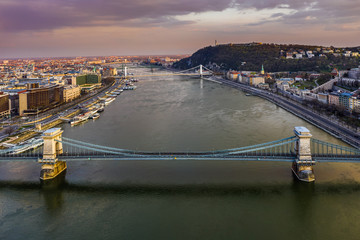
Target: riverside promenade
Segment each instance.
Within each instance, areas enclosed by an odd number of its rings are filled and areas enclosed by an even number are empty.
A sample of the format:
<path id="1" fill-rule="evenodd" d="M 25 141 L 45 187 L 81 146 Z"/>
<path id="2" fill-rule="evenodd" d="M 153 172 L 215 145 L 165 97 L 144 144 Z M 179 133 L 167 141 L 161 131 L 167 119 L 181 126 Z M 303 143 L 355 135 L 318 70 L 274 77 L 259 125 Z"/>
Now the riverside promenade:
<path id="1" fill-rule="evenodd" d="M 338 138 L 352 146 L 360 149 L 360 134 L 354 129 L 350 129 L 340 124 L 336 121 L 327 117 L 323 116 L 316 112 L 306 107 L 301 104 L 287 98 L 268 91 L 252 87 L 241 83 L 228 80 L 221 78 L 216 78 L 216 81 L 221 82 L 221 83 L 243 91 L 248 92 L 252 94 L 263 98 L 277 105 L 299 117 L 320 128 L 332 135 Z"/>

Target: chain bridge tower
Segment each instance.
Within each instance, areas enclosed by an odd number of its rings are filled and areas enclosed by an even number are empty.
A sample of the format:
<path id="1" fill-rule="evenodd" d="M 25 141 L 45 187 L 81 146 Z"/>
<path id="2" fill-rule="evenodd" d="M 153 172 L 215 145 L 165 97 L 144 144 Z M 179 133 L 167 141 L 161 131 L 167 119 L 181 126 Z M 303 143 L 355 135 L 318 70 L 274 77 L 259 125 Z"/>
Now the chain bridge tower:
<path id="1" fill-rule="evenodd" d="M 44 141 L 43 152 L 43 158 L 38 160 L 42 165 L 41 167 L 40 180 L 47 180 L 55 178 L 58 175 L 65 170 L 66 170 L 67 166 L 65 161 L 59 161 L 56 155 L 63 154 L 63 147 L 61 142 L 62 136 L 63 131 L 59 128 L 52 128 L 44 132 L 42 137 Z"/>

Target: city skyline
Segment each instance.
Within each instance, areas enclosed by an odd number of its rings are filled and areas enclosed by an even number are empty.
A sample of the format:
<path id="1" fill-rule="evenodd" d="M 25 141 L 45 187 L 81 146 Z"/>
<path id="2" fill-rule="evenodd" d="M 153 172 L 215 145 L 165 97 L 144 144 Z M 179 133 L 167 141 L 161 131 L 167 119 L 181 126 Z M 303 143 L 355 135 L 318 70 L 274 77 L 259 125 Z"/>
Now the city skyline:
<path id="1" fill-rule="evenodd" d="M 34 1 L 14 0 L 0 0 L 0 35 L 2 39 L 0 43 L 1 58 L 32 57 L 96 56 L 109 55 L 149 55 L 172 54 L 190 54 L 202 47 L 214 44 L 215 39 L 220 43 L 228 43 L 261 42 L 287 44 L 305 44 L 344 47 L 359 46 L 360 17 L 358 13 L 360 9 L 360 5 L 355 1 L 345 0 L 341 2 L 322 0 L 315 1 L 307 0 L 301 2 L 289 0 L 259 1 L 254 2 L 249 0 L 195 1 L 185 0 L 181 1 L 167 0 L 145 1 L 137 0 L 129 2 L 112 0 L 101 1 L 41 0 Z"/>

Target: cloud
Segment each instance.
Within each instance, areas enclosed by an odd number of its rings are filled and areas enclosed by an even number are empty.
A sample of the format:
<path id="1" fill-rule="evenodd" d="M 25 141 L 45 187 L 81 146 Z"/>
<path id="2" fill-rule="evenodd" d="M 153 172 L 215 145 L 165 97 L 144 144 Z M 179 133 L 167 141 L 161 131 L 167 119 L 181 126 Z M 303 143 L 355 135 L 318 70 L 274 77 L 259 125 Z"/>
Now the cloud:
<path id="1" fill-rule="evenodd" d="M 111 25 L 122 25 L 129 21 L 133 26 L 137 23 L 141 26 L 148 22 L 162 26 L 172 26 L 191 23 L 191 21 L 183 21 L 177 20 L 174 16 L 211 11 L 221 11 L 227 8 L 232 0 L 225 0 L 221 1 L 213 0 L 199 0 L 195 1 L 191 0 L 130 0 L 105 0 L 101 1 L 95 0 L 16 0 L 6 1 L 0 2 L 0 30 L 7 31 L 42 30 L 49 30 L 67 27 L 73 27 Z"/>
<path id="2" fill-rule="evenodd" d="M 287 24 L 337 24 L 352 23 L 359 24 L 360 20 L 360 4 L 355 0 L 343 0 L 340 2 L 336 0 L 242 0 L 133 0 L 104 0 L 100 1 L 96 0 L 2 0 L 0 3 L 0 31 L 5 32 L 38 31 L 51 30 L 68 27 L 107 26 L 152 27 L 172 27 L 194 23 L 196 21 L 181 21 L 176 17 L 194 13 L 202 13 L 210 11 L 216 11 L 220 12 L 232 7 L 242 11 L 250 9 L 257 11 L 266 10 L 270 9 L 279 12 L 268 18 L 259 18 L 259 21 L 250 24 L 247 26 L 253 26 L 265 24 L 269 22 L 281 22 Z M 284 14 L 283 9 L 292 10 Z"/>
<path id="3" fill-rule="evenodd" d="M 322 26 L 324 30 L 333 29 L 344 29 L 344 23 L 346 25 L 345 29 L 354 29 L 360 25 L 360 5 L 358 1 L 350 0 L 343 0 L 340 2 L 337 0 L 306 0 L 302 1 L 292 0 L 276 0 L 264 1 L 236 0 L 235 6 L 239 9 L 254 9 L 258 11 L 266 9 L 272 9 L 277 12 L 268 17 L 263 17 L 252 23 L 245 25 L 248 26 L 255 26 L 264 25 L 270 23 L 277 23 L 285 25 L 295 25 L 303 27 L 310 27 L 314 25 Z M 291 10 L 285 13 L 282 10 L 284 9 Z M 353 25 L 353 27 L 348 27 L 348 25 Z"/>
<path id="4" fill-rule="evenodd" d="M 312 0 L 301 0 L 303 1 L 295 0 L 260 0 L 256 1 L 246 0 L 235 0 L 234 5 L 240 8 L 253 8 L 258 10 L 269 9 L 279 8 L 294 9 L 300 9 L 305 8 L 314 3 L 316 1 Z"/>

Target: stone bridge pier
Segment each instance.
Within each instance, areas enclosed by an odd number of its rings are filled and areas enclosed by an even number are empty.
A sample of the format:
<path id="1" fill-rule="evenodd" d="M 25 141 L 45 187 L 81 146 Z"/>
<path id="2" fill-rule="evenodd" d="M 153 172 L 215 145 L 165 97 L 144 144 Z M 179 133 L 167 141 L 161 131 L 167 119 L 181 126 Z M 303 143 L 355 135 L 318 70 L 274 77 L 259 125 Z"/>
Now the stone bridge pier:
<path id="1" fill-rule="evenodd" d="M 311 153 L 311 146 L 310 144 L 312 135 L 311 135 L 309 130 L 305 127 L 295 127 L 294 132 L 297 139 L 295 146 L 295 152 L 297 156 L 295 161 L 294 161 L 292 166 L 292 170 L 295 175 L 299 180 L 307 182 L 311 182 L 315 180 L 315 177 L 313 169 L 313 165 L 315 165 L 315 161 L 313 161 Z"/>
<path id="2" fill-rule="evenodd" d="M 63 150 L 62 143 L 57 141 L 62 141 L 62 135 L 63 131 L 59 128 L 52 128 L 44 132 L 42 137 L 44 141 L 43 152 L 43 158 L 38 161 L 41 165 L 41 169 L 40 178 L 42 180 L 49 180 L 54 178 L 60 174 L 61 172 L 65 171 L 67 167 L 66 162 L 58 160 L 57 155 L 62 154 Z"/>

